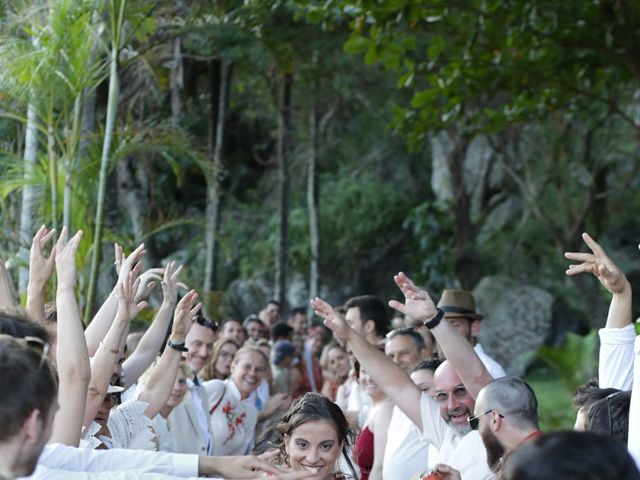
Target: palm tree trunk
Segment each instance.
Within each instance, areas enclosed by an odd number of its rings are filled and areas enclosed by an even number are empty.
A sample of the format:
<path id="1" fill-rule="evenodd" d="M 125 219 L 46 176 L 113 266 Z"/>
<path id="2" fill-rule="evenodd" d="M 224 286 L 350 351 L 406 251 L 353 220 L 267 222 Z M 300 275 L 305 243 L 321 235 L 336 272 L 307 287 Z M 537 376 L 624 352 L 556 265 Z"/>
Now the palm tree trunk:
<path id="1" fill-rule="evenodd" d="M 178 125 L 181 109 L 181 103 L 180 92 L 184 86 L 183 79 L 183 66 L 181 48 L 181 38 L 177 37 L 174 41 L 174 58 L 171 73 L 170 80 L 172 123 L 174 127 Z"/>
<path id="2" fill-rule="evenodd" d="M 33 233 L 34 198 L 36 194 L 36 186 L 31 184 L 37 157 L 38 142 L 37 135 L 36 122 L 37 114 L 35 104 L 31 101 L 28 106 L 27 115 L 27 122 L 25 136 L 24 165 L 24 176 L 27 182 L 22 190 L 22 201 L 20 221 L 20 237 L 21 243 L 20 256 L 28 265 L 28 257 L 29 253 L 26 245 L 30 244 Z M 19 292 L 26 292 L 28 281 L 28 267 L 20 267 L 19 272 Z"/>
<path id="3" fill-rule="evenodd" d="M 94 238 L 89 285 L 86 300 L 84 319 L 85 325 L 90 320 L 95 296 L 96 285 L 98 280 L 103 229 L 105 196 L 112 140 L 114 131 L 117 112 L 119 93 L 118 60 L 119 41 L 117 38 L 112 44 L 110 64 L 109 87 L 105 131 L 99 177 L 97 205 L 95 223 Z"/>
<path id="4" fill-rule="evenodd" d="M 220 178 L 223 172 L 222 153 L 224 133 L 226 104 L 230 67 L 226 60 L 222 60 L 219 72 L 217 114 L 215 124 L 215 141 L 213 149 L 213 160 L 207 180 L 206 234 L 205 243 L 206 253 L 203 292 L 209 292 L 216 288 L 216 262 L 217 236 L 219 224 L 221 196 Z"/>
<path id="5" fill-rule="evenodd" d="M 288 226 L 290 183 L 289 160 L 289 134 L 291 107 L 291 95 L 293 80 L 292 74 L 284 74 L 278 112 L 278 133 L 277 146 L 279 201 L 279 227 L 276 260 L 275 279 L 275 289 L 274 296 L 280 303 L 281 309 L 286 310 L 286 294 L 288 267 Z"/>
<path id="6" fill-rule="evenodd" d="M 57 223 L 58 217 L 58 183 L 57 160 L 55 150 L 55 144 L 54 127 L 52 123 L 52 115 L 50 115 L 47 130 L 47 146 L 49 165 L 50 184 L 51 196 L 51 219 L 52 228 L 56 229 L 58 225 Z"/>
<path id="7" fill-rule="evenodd" d="M 309 283 L 309 298 L 314 299 L 318 294 L 318 289 L 319 271 L 318 267 L 319 261 L 320 240 L 319 235 L 319 221 L 317 199 L 318 201 L 317 174 L 317 127 L 318 123 L 317 92 L 317 82 L 314 82 L 313 89 L 313 97 L 309 114 L 309 148 L 308 165 L 307 188 L 307 201 L 309 216 L 310 238 L 310 251 L 311 257 Z M 308 319 L 310 322 L 312 318 L 312 310 L 309 306 Z"/>
<path id="8" fill-rule="evenodd" d="M 72 184 L 75 172 L 79 161 L 78 157 L 80 137 L 80 128 L 82 109 L 82 96 L 81 94 L 76 97 L 74 103 L 73 118 L 72 123 L 70 149 L 67 160 L 65 164 L 65 184 L 63 202 L 63 224 L 70 232 L 72 227 L 71 223 L 72 205 Z"/>

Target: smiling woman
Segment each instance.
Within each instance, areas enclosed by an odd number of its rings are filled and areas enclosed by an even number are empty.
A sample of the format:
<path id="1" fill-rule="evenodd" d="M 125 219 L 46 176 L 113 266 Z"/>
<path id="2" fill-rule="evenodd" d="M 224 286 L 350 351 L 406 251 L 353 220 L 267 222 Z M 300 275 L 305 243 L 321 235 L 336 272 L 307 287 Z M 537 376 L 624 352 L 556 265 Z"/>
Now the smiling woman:
<path id="1" fill-rule="evenodd" d="M 263 352 L 256 347 L 242 347 L 234 356 L 230 371 L 230 376 L 225 380 L 210 380 L 202 384 L 207 394 L 211 427 L 211 431 L 214 432 L 213 451 L 215 455 L 244 455 L 253 443 L 258 413 L 253 400 L 248 398 L 260 384 L 268 369 L 268 361 Z"/>
<path id="2" fill-rule="evenodd" d="M 275 448 L 279 450 L 279 455 L 272 461 L 276 464 L 287 467 L 294 471 L 307 471 L 315 473 L 314 480 L 340 480 L 348 478 L 357 478 L 354 468 L 348 456 L 348 450 L 353 443 L 354 434 L 340 408 L 324 396 L 316 393 L 307 393 L 296 401 L 278 423 L 265 433 L 258 444 L 260 450 Z M 336 465 L 341 455 L 351 471 L 348 475 L 336 470 Z"/>

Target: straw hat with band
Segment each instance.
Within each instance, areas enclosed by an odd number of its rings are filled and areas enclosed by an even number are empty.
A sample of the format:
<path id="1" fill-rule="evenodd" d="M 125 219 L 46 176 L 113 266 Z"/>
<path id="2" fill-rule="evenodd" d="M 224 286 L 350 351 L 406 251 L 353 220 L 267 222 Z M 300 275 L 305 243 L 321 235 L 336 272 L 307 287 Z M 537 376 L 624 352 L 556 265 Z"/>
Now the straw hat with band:
<path id="1" fill-rule="evenodd" d="M 476 302 L 471 292 L 453 289 L 448 289 L 443 291 L 442 295 L 437 305 L 437 307 L 443 311 L 445 318 L 467 318 L 471 320 L 482 320 L 483 316 L 476 312 Z"/>

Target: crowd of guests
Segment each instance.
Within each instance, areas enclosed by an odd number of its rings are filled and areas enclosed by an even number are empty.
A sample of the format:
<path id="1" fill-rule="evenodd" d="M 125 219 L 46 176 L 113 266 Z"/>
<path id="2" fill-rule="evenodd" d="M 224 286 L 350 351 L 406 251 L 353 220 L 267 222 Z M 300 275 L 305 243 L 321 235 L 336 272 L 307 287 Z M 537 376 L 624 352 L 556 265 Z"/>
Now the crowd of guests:
<path id="1" fill-rule="evenodd" d="M 576 391 L 576 431 L 544 433 L 539 429 L 536 394 L 524 380 L 512 376 L 484 351 L 477 339 L 483 320 L 471 292 L 452 289 L 443 291 L 437 304 L 403 272 L 393 278 L 405 300 L 386 303 L 371 294 L 354 297 L 335 308 L 320 298 L 285 313 L 279 302 L 269 301 L 255 314 L 214 323 L 198 301 L 198 294 L 180 282 L 181 267 L 174 262 L 143 270 L 144 244 L 127 255 L 115 245 L 116 283 L 88 326 L 82 325 L 76 298 L 76 256 L 82 232 L 70 238 L 64 229 L 55 242 L 55 233 L 42 226 L 32 240 L 25 308 L 20 310 L 8 274 L 0 261 L 0 375 L 5 386 L 0 392 L 0 479 L 163 478 L 210 476 L 225 478 L 421 480 L 561 478 L 640 479 L 640 345 L 632 323 L 630 283 L 591 236 L 583 235 L 591 252 L 565 254 L 577 263 L 568 267 L 567 276 L 591 272 L 613 296 L 601 338 L 599 376 Z M 152 290 L 158 282 L 163 290 L 151 323 L 144 331 L 131 331 L 131 321 L 144 309 L 150 308 Z M 323 321 L 313 325 L 308 307 Z M 399 313 L 391 321 L 388 307 Z"/>

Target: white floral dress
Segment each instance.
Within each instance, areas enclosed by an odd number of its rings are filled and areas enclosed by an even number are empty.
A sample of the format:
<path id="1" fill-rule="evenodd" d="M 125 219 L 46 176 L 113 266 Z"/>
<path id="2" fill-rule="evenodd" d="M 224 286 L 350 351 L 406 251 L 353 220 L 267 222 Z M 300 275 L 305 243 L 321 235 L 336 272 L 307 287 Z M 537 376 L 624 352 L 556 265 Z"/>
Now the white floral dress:
<path id="1" fill-rule="evenodd" d="M 236 455 L 245 455 L 253 445 L 258 413 L 254 403 L 250 396 L 242 401 L 239 391 L 231 379 L 226 380 L 212 380 L 202 383 L 207 395 L 210 418 L 211 431 L 213 435 L 213 455 L 227 456 Z"/>

